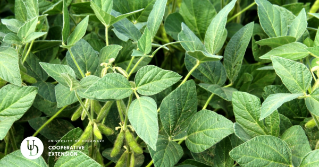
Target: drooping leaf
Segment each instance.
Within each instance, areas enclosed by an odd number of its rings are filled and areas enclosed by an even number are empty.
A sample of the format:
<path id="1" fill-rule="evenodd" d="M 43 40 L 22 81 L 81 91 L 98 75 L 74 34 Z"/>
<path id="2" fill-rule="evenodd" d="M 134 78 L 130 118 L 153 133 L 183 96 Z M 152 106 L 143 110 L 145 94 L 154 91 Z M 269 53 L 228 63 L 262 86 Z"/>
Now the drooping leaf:
<path id="1" fill-rule="evenodd" d="M 19 64 L 19 58 L 18 54 L 16 50 L 10 47 L 0 47 L 0 77 L 4 80 L 16 85 L 21 86 L 22 82 L 20 73 Z"/>
<path id="2" fill-rule="evenodd" d="M 180 75 L 174 72 L 166 70 L 164 70 L 155 66 L 149 65 L 148 66 L 142 67 L 137 73 L 135 77 L 135 85 L 136 83 L 137 92 L 143 95 L 153 95 L 158 93 L 162 91 L 170 86 L 174 84 L 181 79 Z"/>
<path id="3" fill-rule="evenodd" d="M 221 87 L 221 86 L 216 84 L 212 84 L 200 83 L 199 86 L 212 93 L 213 93 L 222 98 L 225 100 L 230 101 L 232 100 L 232 93 L 238 90 L 236 90 L 236 89 L 228 87 Z"/>
<path id="4" fill-rule="evenodd" d="M 131 124 L 135 130 L 138 136 L 151 148 L 155 151 L 157 150 L 156 144 L 158 139 L 158 131 L 159 131 L 157 115 L 157 107 L 156 103 L 152 98 L 143 96 L 133 101 L 130 106 L 128 110 L 128 117 Z"/>
<path id="5" fill-rule="evenodd" d="M 72 46 L 80 40 L 85 34 L 87 29 L 89 18 L 89 16 L 86 16 L 76 27 L 70 35 L 67 40 L 67 44 L 68 46 Z"/>
<path id="6" fill-rule="evenodd" d="M 73 154 L 77 154 L 77 156 L 61 156 L 57 161 L 55 165 L 55 167 L 63 167 L 74 166 L 72 165 L 77 164 L 78 167 L 90 167 L 88 166 L 102 167 L 101 165 L 91 158 L 84 153 L 80 151 L 76 150 L 68 151 L 68 152 L 72 152 Z"/>
<path id="7" fill-rule="evenodd" d="M 252 166 L 275 166 L 288 167 L 292 165 L 292 154 L 290 149 L 287 143 L 280 139 L 276 137 L 272 136 L 258 136 L 242 144 L 235 148 L 229 153 L 232 158 L 241 166 L 245 167 Z"/>
<path id="8" fill-rule="evenodd" d="M 294 38 L 299 39 L 303 34 L 306 31 L 308 23 L 307 22 L 307 17 L 305 9 L 302 9 L 299 14 L 293 21 L 290 25 L 289 29 L 288 30 L 288 35 L 291 36 L 296 37 Z"/>
<path id="9" fill-rule="evenodd" d="M 309 111 L 313 114 L 317 116 L 319 116 L 319 88 L 318 88 L 314 90 L 310 95 L 309 97 L 308 95 L 305 101 L 307 107 Z"/>
<path id="10" fill-rule="evenodd" d="M 36 159 L 29 159 L 23 156 L 20 150 L 17 150 L 13 152 L 4 157 L 0 160 L 0 165 L 3 166 L 13 167 L 24 166 L 32 166 L 43 167 L 47 167 L 47 165 L 45 161 L 42 156 Z"/>
<path id="11" fill-rule="evenodd" d="M 159 28 L 163 18 L 165 11 L 167 0 L 156 0 L 152 10 L 149 15 L 147 22 L 147 26 L 149 30 L 151 37 L 153 38 L 156 34 Z"/>
<path id="12" fill-rule="evenodd" d="M 297 42 L 292 42 L 278 47 L 273 49 L 269 52 L 260 57 L 260 59 L 271 59 L 272 56 L 276 56 L 281 57 L 292 60 L 298 60 L 304 58 L 309 55 L 309 51 L 307 50 L 307 46 L 301 43 Z"/>
<path id="13" fill-rule="evenodd" d="M 212 111 L 206 110 L 201 110 L 193 116 L 193 119 L 189 122 L 192 122 L 187 131 L 188 136 L 186 140 L 186 144 L 190 151 L 197 153 L 204 151 L 220 141 L 224 138 L 233 133 L 233 124 L 231 121 L 224 117 Z"/>
<path id="14" fill-rule="evenodd" d="M 287 36 L 282 36 L 280 37 L 276 37 L 268 38 L 257 41 L 256 42 L 258 45 L 263 46 L 269 46 L 273 48 L 274 48 L 287 44 L 291 43 L 296 41 L 296 38 L 295 37 Z"/>

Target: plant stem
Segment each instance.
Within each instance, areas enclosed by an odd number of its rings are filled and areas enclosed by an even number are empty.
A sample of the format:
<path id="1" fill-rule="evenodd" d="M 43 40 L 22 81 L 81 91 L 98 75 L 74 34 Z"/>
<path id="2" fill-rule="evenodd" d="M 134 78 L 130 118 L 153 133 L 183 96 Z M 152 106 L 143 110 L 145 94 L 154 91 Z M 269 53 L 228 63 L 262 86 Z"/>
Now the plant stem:
<path id="1" fill-rule="evenodd" d="M 6 145 L 5 146 L 5 150 L 4 155 L 7 155 L 8 150 L 9 146 L 8 148 L 9 144 L 9 137 L 8 136 L 10 135 L 7 135 L 5 141 Z"/>
<path id="2" fill-rule="evenodd" d="M 127 73 L 130 68 L 133 62 L 135 57 L 133 55 L 129 63 L 129 64 L 126 69 L 126 71 Z"/>
<path id="3" fill-rule="evenodd" d="M 92 118 L 90 113 L 88 111 L 81 99 L 78 95 L 76 91 L 75 90 L 75 94 L 82 108 L 83 108 L 87 115 L 89 120 L 93 122 L 94 121 L 90 119 Z"/>
<path id="4" fill-rule="evenodd" d="M 141 57 L 138 61 L 134 66 L 128 75 L 127 79 L 128 78 L 132 75 L 132 74 L 139 64 L 145 57 Z"/>
<path id="5" fill-rule="evenodd" d="M 62 108 L 56 113 L 47 121 L 31 136 L 35 136 L 34 137 L 46 126 L 55 118 L 68 106 L 65 106 Z"/>
<path id="6" fill-rule="evenodd" d="M 105 36 L 106 46 L 110 45 L 109 44 L 108 37 L 108 26 L 105 26 Z"/>
<path id="7" fill-rule="evenodd" d="M 196 60 L 196 62 L 195 66 L 191 69 L 187 75 L 178 87 L 179 87 L 187 81 L 187 80 L 190 76 L 196 69 L 200 64 L 200 61 Z"/>
<path id="8" fill-rule="evenodd" d="M 24 56 L 27 50 L 29 43 L 27 43 L 24 47 L 24 49 L 22 55 L 23 56 Z"/>
<path id="9" fill-rule="evenodd" d="M 319 7 L 319 0 L 316 0 L 316 1 L 311 8 L 309 12 L 312 13 L 316 13 L 318 11 Z"/>
<path id="10" fill-rule="evenodd" d="M 13 150 L 18 150 L 15 139 L 12 127 L 9 132 L 10 132 L 10 137 L 12 144 Z"/>
<path id="11" fill-rule="evenodd" d="M 107 165 L 106 163 L 104 167 L 107 167 L 113 163 L 111 160 L 109 163 L 108 161 Z"/>
<path id="12" fill-rule="evenodd" d="M 139 96 L 135 89 L 134 88 L 134 93 L 137 99 L 139 99 Z"/>
<path id="13" fill-rule="evenodd" d="M 26 61 L 26 60 L 33 45 L 34 41 L 34 39 L 31 43 L 31 45 L 30 45 L 26 54 L 24 57 L 22 64 Z"/>
<path id="14" fill-rule="evenodd" d="M 120 118 L 121 122 L 124 123 L 123 111 L 121 107 L 121 100 L 117 100 L 116 103 Z"/>
<path id="15" fill-rule="evenodd" d="M 234 15 L 234 16 L 229 19 L 228 19 L 227 23 L 228 23 L 243 13 L 252 7 L 257 3 L 255 2 L 252 3 L 248 6 L 242 10 L 238 13 Z"/>
<path id="16" fill-rule="evenodd" d="M 146 167 L 151 167 L 153 163 L 153 161 L 152 159 Z"/>
<path id="17" fill-rule="evenodd" d="M 176 9 L 177 5 L 177 0 L 173 0 L 172 4 L 172 8 L 171 13 L 174 13 Z"/>
<path id="18" fill-rule="evenodd" d="M 202 109 L 202 110 L 206 109 L 209 103 L 213 97 L 214 95 L 214 94 L 213 92 L 207 100 L 205 104 Z"/>
<path id="19" fill-rule="evenodd" d="M 71 47 L 69 50 L 71 57 L 75 64 L 83 79 L 85 76 L 78 64 L 77 61 L 76 61 L 74 56 L 71 50 Z"/>

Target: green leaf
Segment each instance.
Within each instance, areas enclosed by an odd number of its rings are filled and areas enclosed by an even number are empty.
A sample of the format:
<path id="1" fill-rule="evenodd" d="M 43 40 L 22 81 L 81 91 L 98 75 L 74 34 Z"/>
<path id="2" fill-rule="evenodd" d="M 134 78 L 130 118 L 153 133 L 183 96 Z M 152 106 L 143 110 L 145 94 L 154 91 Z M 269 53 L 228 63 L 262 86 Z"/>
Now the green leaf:
<path id="1" fill-rule="evenodd" d="M 212 3 L 208 0 L 200 0 L 202 1 L 194 0 L 183 0 L 181 4 L 179 12 L 183 18 L 185 22 L 194 33 L 203 41 L 205 36 L 206 31 L 210 23 L 213 18 L 217 13 Z"/>
<path id="2" fill-rule="evenodd" d="M 142 67 L 137 73 L 135 77 L 135 82 L 137 90 L 137 92 L 143 95 L 153 95 L 158 93 L 169 87 L 177 82 L 181 79 L 180 75 L 174 72 L 166 70 L 164 70 L 158 67 L 151 65 L 147 65 L 149 66 Z"/>
<path id="3" fill-rule="evenodd" d="M 256 42 L 258 45 L 263 46 L 269 46 L 273 48 L 274 48 L 287 44 L 291 43 L 296 41 L 296 38 L 295 37 L 287 36 L 282 36 L 280 37 L 276 37 L 268 38 L 257 41 Z"/>
<path id="4" fill-rule="evenodd" d="M 305 100 L 306 105 L 309 111 L 313 114 L 317 116 L 319 116 L 319 88 L 315 89 L 310 95 L 311 96 L 307 96 L 307 98 Z"/>
<path id="5" fill-rule="evenodd" d="M 28 18 L 32 18 L 40 16 L 39 15 L 39 9 L 38 0 L 23 0 L 26 7 Z"/>
<path id="6" fill-rule="evenodd" d="M 63 0 L 63 21 L 62 36 L 62 43 L 65 44 L 67 43 L 67 40 L 69 36 L 70 32 L 70 21 L 69 16 L 68 5 L 66 3 L 67 0 Z"/>
<path id="7" fill-rule="evenodd" d="M 229 137 L 226 137 L 218 143 L 216 144 L 215 153 L 213 160 L 213 163 L 215 167 L 228 167 L 233 166 L 234 162 L 230 156 L 229 157 L 229 153 L 232 149 L 232 147 L 231 142 Z"/>
<path id="8" fill-rule="evenodd" d="M 70 91 L 76 90 L 80 88 L 81 88 L 79 81 L 77 80 L 69 74 L 65 73 L 62 73 L 60 74 L 61 76 L 67 84 L 69 89 L 70 89 Z"/>
<path id="9" fill-rule="evenodd" d="M 212 93 L 213 93 L 227 101 L 231 101 L 232 100 L 232 96 L 233 92 L 238 91 L 234 88 L 228 87 L 221 87 L 221 86 L 216 84 L 212 84 L 200 83 L 199 86 Z"/>
<path id="10" fill-rule="evenodd" d="M 64 73 L 66 73 L 75 78 L 75 74 L 72 68 L 67 65 L 53 64 L 48 63 L 40 62 L 41 67 L 45 70 L 47 74 L 53 78 L 58 82 L 67 87 L 68 87 L 68 83 L 67 82 L 61 74 Z"/>
<path id="11" fill-rule="evenodd" d="M 282 140 L 286 142 L 292 151 L 292 161 L 294 166 L 299 166 L 304 156 L 311 151 L 310 145 L 307 137 L 304 131 L 301 126 L 297 125 L 295 125 L 286 130 L 281 137 Z"/>
<path id="12" fill-rule="evenodd" d="M 218 53 L 226 38 L 224 38 L 224 34 L 226 30 L 225 27 L 227 20 L 227 16 L 234 6 L 236 2 L 236 0 L 233 0 L 228 4 L 214 17 L 209 26 L 205 35 L 205 41 L 204 39 L 205 46 L 208 52 L 212 54 L 214 54 Z"/>
<path id="13" fill-rule="evenodd" d="M 80 151 L 76 150 L 71 150 L 73 151 L 68 151 L 65 153 L 69 152 L 70 153 L 77 154 L 77 156 L 61 156 L 57 161 L 54 166 L 57 167 L 65 167 L 74 166 L 72 165 L 77 164 L 77 167 L 86 167 L 91 166 L 98 167 L 102 167 L 101 165 L 91 158 L 84 153 Z"/>
<path id="14" fill-rule="evenodd" d="M 261 114 L 259 120 L 262 120 L 270 115 L 276 110 L 284 103 L 295 99 L 304 94 L 302 93 L 291 94 L 289 93 L 276 93 L 278 94 L 273 94 L 269 95 L 266 99 L 262 104 L 261 109 Z"/>
<path id="15" fill-rule="evenodd" d="M 150 32 L 151 37 L 153 38 L 156 34 L 159 28 L 163 18 L 165 11 L 167 0 L 156 0 L 152 10 L 149 15 L 147 22 L 147 26 Z"/>
<path id="16" fill-rule="evenodd" d="M 189 122 L 192 122 L 187 130 L 188 136 L 186 140 L 186 144 L 190 151 L 197 153 L 204 151 L 220 141 L 224 138 L 233 133 L 233 124 L 231 121 L 224 117 L 212 111 L 208 110 L 201 110 L 194 115 L 192 120 Z"/>
<path id="17" fill-rule="evenodd" d="M 291 93 L 306 93 L 308 88 L 311 86 L 312 77 L 310 72 L 309 70 L 304 64 L 300 63 L 294 61 L 279 57 L 272 57 L 271 60 L 272 60 L 274 69 L 277 74 L 281 79 L 283 83 Z"/>
<path id="18" fill-rule="evenodd" d="M 81 71 L 83 73 L 90 72 L 94 75 L 99 65 L 99 60 L 98 56 L 96 52 L 87 41 L 81 39 L 67 52 L 66 57 L 66 59 L 69 66 L 74 70 L 76 75 L 78 78 L 82 78 Z M 80 68 L 81 72 L 80 72 L 78 68 L 73 59 L 73 56 L 75 60 Z M 73 55 L 70 54 L 72 53 Z"/>
<path id="19" fill-rule="evenodd" d="M 40 81 L 38 81 L 38 82 L 32 85 L 33 86 L 39 87 L 38 88 L 38 95 L 39 95 L 43 98 L 50 101 L 51 102 L 56 102 L 56 98 L 55 96 L 54 89 L 55 85 L 51 83 Z"/>
<path id="20" fill-rule="evenodd" d="M 128 110 L 128 117 L 131 124 L 139 137 L 151 148 L 156 151 L 157 148 L 156 145 L 158 137 L 159 126 L 158 125 L 157 111 L 157 107 L 156 103 L 152 98 L 143 96 L 143 97 L 138 98 L 132 102 Z"/>
<path id="21" fill-rule="evenodd" d="M 276 56 L 286 58 L 286 59 L 297 60 L 304 58 L 309 55 L 309 51 L 307 50 L 307 46 L 301 43 L 297 42 L 292 42 L 278 47 L 273 49 L 269 52 L 260 57 L 260 59 L 271 59 L 272 56 Z"/>
<path id="22" fill-rule="evenodd" d="M 280 133 L 280 117 L 278 112 L 276 111 L 273 112 L 273 113 L 266 118 L 265 119 L 264 121 L 265 127 L 266 128 L 268 132 L 267 134 L 278 137 Z"/>
<path id="23" fill-rule="evenodd" d="M 27 74 L 33 77 L 38 81 L 42 81 L 44 82 L 48 79 L 48 75 L 47 74 L 41 67 L 39 63 L 40 61 L 41 60 L 32 53 L 29 53 L 29 54 L 24 64 L 26 66 L 27 70 Z"/>
<path id="24" fill-rule="evenodd" d="M 67 44 L 68 46 L 72 46 L 76 43 L 85 35 L 88 24 L 89 18 L 89 16 L 86 16 L 76 27 L 70 35 L 67 40 Z"/>
<path id="25" fill-rule="evenodd" d="M 89 96 L 86 92 L 86 90 L 92 85 L 100 79 L 99 77 L 92 75 L 90 75 L 86 77 L 82 79 L 81 78 L 80 84 L 81 88 L 76 91 L 79 95 L 80 96 L 84 98 L 93 99 L 95 98 L 91 96 Z"/>
<path id="26" fill-rule="evenodd" d="M 127 13 L 131 11 L 137 10 L 143 8 L 145 9 L 142 12 L 138 13 L 136 13 L 130 17 L 130 20 L 135 20 L 138 22 L 146 22 L 151 11 L 152 11 L 155 0 L 141 0 L 137 1 L 125 0 L 114 0 L 114 4 L 113 9 L 122 13 Z"/>
<path id="27" fill-rule="evenodd" d="M 242 144 L 235 148 L 229 153 L 232 158 L 241 166 L 245 167 L 252 166 L 276 166 L 285 167 L 283 166 L 290 167 L 292 164 L 292 156 L 291 151 L 287 144 L 279 138 L 272 136 L 258 136 Z"/>
<path id="28" fill-rule="evenodd" d="M 249 136 L 253 137 L 261 135 L 265 135 L 267 134 L 267 130 L 266 130 L 262 121 L 259 121 L 260 109 L 260 99 L 257 97 L 253 95 L 247 94 L 249 93 L 239 92 L 234 92 L 233 95 L 232 99 L 233 109 L 236 120 L 236 122 L 240 124 L 241 127 L 246 131 Z"/>
<path id="29" fill-rule="evenodd" d="M 192 74 L 195 78 L 200 80 L 206 83 L 217 84 L 221 86 L 222 85 L 226 82 L 227 77 L 226 76 L 226 72 L 221 62 L 219 61 L 216 61 L 212 62 L 205 62 L 200 64 Z M 189 71 L 194 67 L 196 63 L 196 59 L 186 54 L 185 59 L 185 64 L 188 71 Z"/>
<path id="30" fill-rule="evenodd" d="M 101 21 L 104 26 L 109 26 L 110 24 L 112 15 L 111 14 L 106 12 L 107 11 L 103 11 L 94 1 L 91 1 L 90 5 L 94 12 L 97 18 Z"/>
<path id="31" fill-rule="evenodd" d="M 119 52 L 123 47 L 119 45 L 109 45 L 104 47 L 100 50 L 99 58 L 100 56 L 100 60 L 99 63 L 108 63 L 111 58 L 117 59 L 116 58 Z"/>
<path id="32" fill-rule="evenodd" d="M 110 25 L 112 25 L 119 21 L 128 17 L 143 10 L 144 9 L 141 9 L 137 10 L 127 13 L 120 15 L 116 15 L 114 10 L 112 10 L 111 14 L 114 16 L 111 16 L 111 20 Z M 114 17 L 115 16 L 117 17 Z"/>
<path id="33" fill-rule="evenodd" d="M 47 14 L 51 15 L 60 14 L 63 12 L 63 0 L 56 0 L 54 4 L 49 7 L 49 8 L 44 11 L 43 10 L 43 14 Z"/>
<path id="34" fill-rule="evenodd" d="M 117 73 L 111 73 L 107 74 L 89 87 L 85 92 L 87 94 L 97 99 L 114 99 L 118 100 L 123 99 L 129 96 L 133 93 L 133 91 L 130 84 L 126 78 L 122 75 Z"/>
<path id="35" fill-rule="evenodd" d="M 197 110 L 197 98 L 196 87 L 195 82 L 191 80 L 186 82 L 182 85 L 173 91 L 163 99 L 160 108 L 160 116 L 162 124 L 166 133 L 170 136 L 175 136 L 182 132 L 188 127 L 189 123 L 190 120 Z"/>
<path id="36" fill-rule="evenodd" d="M 15 6 L 14 5 L 15 17 L 16 19 L 22 22 L 26 22 L 28 20 L 27 11 L 26 7 L 23 1 L 25 0 L 16 0 L 14 4 Z"/>
<path id="37" fill-rule="evenodd" d="M 247 133 L 241 126 L 239 123 L 235 122 L 234 125 L 234 132 L 237 137 L 242 141 L 245 142 L 251 139 L 252 137 L 248 134 Z"/>
<path id="38" fill-rule="evenodd" d="M 235 80 L 236 80 L 241 67 L 244 56 L 249 43 L 252 36 L 254 27 L 254 23 L 253 22 L 248 24 L 239 30 L 230 40 L 225 49 L 224 58 L 224 64 L 226 71 L 228 77 L 232 84 Z"/>
<path id="39" fill-rule="evenodd" d="M 9 44 L 22 45 L 22 42 L 20 38 L 14 33 L 9 33 L 5 35 L 3 39 L 3 43 L 4 42 Z"/>
<path id="40" fill-rule="evenodd" d="M 194 160 L 198 162 L 202 163 L 209 166 L 213 166 L 214 164 L 214 162 L 213 161 L 216 150 L 216 146 L 217 144 L 204 151 L 200 153 L 196 153 L 190 152 Z M 228 137 L 224 138 L 227 139 L 227 138 Z"/>
<path id="41" fill-rule="evenodd" d="M 280 9 L 275 8 L 271 3 L 266 0 L 256 0 L 256 2 L 258 6 L 258 14 L 260 21 L 260 23 L 265 32 L 269 37 L 273 37 L 286 36 L 288 31 L 288 26 L 284 16 L 282 14 L 279 10 Z"/>
<path id="42" fill-rule="evenodd" d="M 126 18 L 123 19 L 113 24 L 113 26 L 117 32 L 118 32 L 124 35 L 130 39 L 132 39 L 134 41 L 138 41 L 138 40 L 141 36 L 141 34 L 139 30 L 133 23 Z M 120 13 L 117 14 L 120 15 Z"/>
<path id="43" fill-rule="evenodd" d="M 180 160 L 183 155 L 183 149 L 180 145 L 173 141 L 169 140 L 168 141 L 168 137 L 163 135 L 159 135 L 157 140 L 156 147 L 156 151 L 154 151 L 150 146 L 149 149 L 155 167 L 160 167 L 173 166 Z"/>
<path id="44" fill-rule="evenodd" d="M 319 151 L 318 149 L 313 151 L 309 152 L 305 157 L 304 156 L 299 167 L 314 167 L 319 165 L 319 160 L 318 162 L 319 155 Z"/>
<path id="45" fill-rule="evenodd" d="M 188 28 L 186 24 L 182 23 L 181 28 L 182 26 L 182 29 L 180 33 L 178 35 L 178 40 L 181 41 L 185 41 L 181 43 L 182 47 L 187 51 L 195 51 L 197 50 L 206 51 L 205 47 L 198 37 Z"/>
<path id="46" fill-rule="evenodd" d="M 33 32 L 27 36 L 22 42 L 25 43 L 30 43 L 31 41 L 36 39 L 40 37 L 45 35 L 46 34 L 48 33 L 46 32 Z"/>
<path id="47" fill-rule="evenodd" d="M 25 112 L 30 108 L 37 93 L 37 91 L 36 87 L 20 87 L 13 85 L 9 84 L 1 88 L 0 91 L 1 96 L 0 101 L 0 130 L 1 128 L 0 135 L 0 140 L 3 140 L 9 130 L 14 122 L 22 117 Z"/>
<path id="48" fill-rule="evenodd" d="M 19 30 L 17 34 L 19 38 L 23 41 L 25 41 L 26 37 L 35 31 L 36 26 L 38 21 L 38 18 L 36 17 L 24 23 Z"/>
<path id="49" fill-rule="evenodd" d="M 288 117 L 285 116 L 281 114 L 279 114 L 280 120 L 280 133 L 281 135 L 288 129 L 292 126 L 293 126 L 291 122 Z"/>
<path id="50" fill-rule="evenodd" d="M 113 0 L 92 0 L 96 5 L 100 7 L 103 11 L 107 13 L 111 13 L 111 12 L 113 5 Z"/>
<path id="51" fill-rule="evenodd" d="M 316 47 L 308 47 L 307 49 L 309 52 L 309 54 L 317 58 L 319 58 L 319 46 L 314 46 Z"/>
<path id="52" fill-rule="evenodd" d="M 1 23 L 5 25 L 6 25 L 6 27 L 10 30 L 15 33 L 17 33 L 19 29 L 23 24 L 23 22 L 16 19 L 1 19 Z"/>
<path id="53" fill-rule="evenodd" d="M 291 36 L 296 37 L 296 39 L 299 39 L 304 33 L 307 29 L 307 25 L 308 25 L 307 21 L 307 17 L 305 9 L 303 8 L 300 12 L 299 14 L 293 21 L 290 25 L 288 32 L 288 35 Z"/>
<path id="54" fill-rule="evenodd" d="M 217 61 L 218 61 L 223 58 L 221 57 L 223 56 L 212 55 L 206 52 L 200 51 L 195 51 L 193 52 L 187 52 L 187 54 L 195 58 L 201 62 Z"/>
<path id="55" fill-rule="evenodd" d="M 182 28 L 181 29 L 181 25 L 184 21 L 183 18 L 180 13 L 176 12 L 177 13 L 173 13 L 169 15 L 168 15 L 164 23 L 164 26 L 167 34 L 168 34 L 174 39 L 177 41 L 178 41 L 178 33 L 181 32 Z"/>
<path id="56" fill-rule="evenodd" d="M 25 166 L 47 167 L 47 165 L 45 161 L 42 156 L 36 159 L 28 159 L 23 156 L 20 150 L 17 150 L 13 152 L 4 157 L 0 160 L 0 166 L 14 167 Z"/>
<path id="57" fill-rule="evenodd" d="M 147 27 L 144 30 L 144 32 L 140 39 L 138 41 L 138 47 L 140 50 L 141 51 L 146 55 L 150 53 L 152 48 L 152 37 L 150 33 L 150 32 Z"/>
<path id="58" fill-rule="evenodd" d="M 22 82 L 20 73 L 19 64 L 19 58 L 18 54 L 16 50 L 10 47 L 0 47 L 0 58 L 1 56 L 0 63 L 0 77 L 4 80 L 16 85 L 21 86 Z"/>

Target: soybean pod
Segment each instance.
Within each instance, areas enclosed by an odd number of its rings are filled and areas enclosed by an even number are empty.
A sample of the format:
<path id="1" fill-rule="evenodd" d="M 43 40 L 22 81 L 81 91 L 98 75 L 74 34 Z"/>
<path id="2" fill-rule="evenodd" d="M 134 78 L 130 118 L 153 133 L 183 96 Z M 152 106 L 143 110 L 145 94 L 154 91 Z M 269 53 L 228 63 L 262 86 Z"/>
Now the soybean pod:
<path id="1" fill-rule="evenodd" d="M 122 167 L 124 165 L 128 155 L 129 154 L 128 151 L 125 151 L 121 156 L 117 162 L 115 167 Z"/>
<path id="2" fill-rule="evenodd" d="M 100 131 L 105 135 L 108 136 L 114 134 L 114 133 L 113 129 L 110 128 L 101 123 L 98 123 L 97 126 Z"/>
<path id="3" fill-rule="evenodd" d="M 126 129 L 125 132 L 125 138 L 128 144 L 132 150 L 133 151 L 138 154 L 142 154 L 143 153 L 143 149 L 139 146 L 135 139 L 129 130 L 130 129 Z"/>
<path id="4" fill-rule="evenodd" d="M 85 140 L 87 140 L 91 137 L 92 131 L 93 129 L 92 124 L 90 121 L 89 123 L 84 131 L 80 137 L 77 143 L 76 143 L 72 146 L 81 146 L 83 145 Z"/>
<path id="5" fill-rule="evenodd" d="M 121 131 L 118 135 L 115 141 L 114 146 L 110 155 L 112 157 L 114 157 L 118 155 L 120 151 L 123 144 L 124 138 L 124 131 L 121 130 Z"/>
<path id="6" fill-rule="evenodd" d="M 83 108 L 81 107 L 83 106 L 79 106 L 78 108 L 73 114 L 71 118 L 71 121 L 75 121 L 81 116 Z"/>
<path id="7" fill-rule="evenodd" d="M 113 101 L 107 101 L 101 109 L 97 117 L 97 121 L 100 122 L 107 116 L 110 110 L 113 103 Z"/>
<path id="8" fill-rule="evenodd" d="M 135 165 L 135 161 L 134 152 L 131 153 L 130 162 L 130 167 L 134 167 Z"/>
<path id="9" fill-rule="evenodd" d="M 102 135 L 96 123 L 94 123 L 93 126 L 93 132 L 95 137 L 100 140 L 102 139 Z"/>

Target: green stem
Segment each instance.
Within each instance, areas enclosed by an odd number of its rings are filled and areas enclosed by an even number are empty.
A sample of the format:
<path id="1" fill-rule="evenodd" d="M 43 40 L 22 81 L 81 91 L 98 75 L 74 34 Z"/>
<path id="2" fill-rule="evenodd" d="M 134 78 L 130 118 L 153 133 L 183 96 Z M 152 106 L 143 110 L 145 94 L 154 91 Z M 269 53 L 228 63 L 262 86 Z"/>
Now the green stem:
<path id="1" fill-rule="evenodd" d="M 316 0 L 316 1 L 311 8 L 309 12 L 312 13 L 316 13 L 318 11 L 319 7 L 319 0 Z"/>
<path id="2" fill-rule="evenodd" d="M 138 100 L 139 98 L 139 96 L 135 89 L 133 90 L 135 95 Z"/>
<path id="3" fill-rule="evenodd" d="M 176 9 L 177 5 L 177 0 L 173 0 L 172 4 L 172 8 L 171 13 L 174 13 Z"/>
<path id="4" fill-rule="evenodd" d="M 133 98 L 133 94 L 131 94 L 129 98 L 128 103 L 126 110 L 125 117 L 125 118 L 124 124 L 125 130 L 128 122 L 128 110 L 131 104 Z"/>
<path id="5" fill-rule="evenodd" d="M 151 167 L 153 163 L 153 161 L 152 159 L 146 167 Z"/>
<path id="6" fill-rule="evenodd" d="M 173 42 L 167 43 L 159 47 L 154 51 L 150 57 L 153 57 L 160 49 L 165 47 L 171 45 L 178 43 L 188 42 L 190 41 L 176 41 L 178 42 Z"/>
<path id="7" fill-rule="evenodd" d="M 185 83 L 190 76 L 196 69 L 200 64 L 200 61 L 196 60 L 196 62 L 195 66 L 191 69 L 187 75 L 178 87 Z"/>
<path id="8" fill-rule="evenodd" d="M 130 68 L 133 62 L 135 57 L 133 55 L 129 63 L 129 64 L 126 69 L 126 71 L 127 73 Z"/>
<path id="9" fill-rule="evenodd" d="M 30 52 L 34 42 L 34 39 L 31 43 L 31 45 L 30 45 L 26 54 L 24 57 L 22 64 L 25 62 Z"/>
<path id="10" fill-rule="evenodd" d="M 74 56 L 71 50 L 71 47 L 69 50 L 71 57 L 75 64 L 83 79 L 85 76 L 78 64 L 77 61 L 76 61 Z"/>
<path id="11" fill-rule="evenodd" d="M 141 57 L 138 61 L 134 66 L 133 68 L 128 75 L 128 77 L 126 78 L 128 78 L 132 75 L 134 71 L 137 67 L 139 64 L 139 62 L 140 64 L 145 57 Z"/>
<path id="12" fill-rule="evenodd" d="M 94 159 L 93 155 L 94 153 L 94 142 L 91 142 L 91 158 Z M 94 133 L 92 130 L 91 135 L 93 141 L 94 139 Z M 93 125 L 94 124 L 90 125 L 93 126 Z M 88 126 L 90 126 L 89 124 Z M 92 128 L 93 128 L 93 127 L 92 126 Z"/>
<path id="13" fill-rule="evenodd" d="M 77 99 L 78 99 L 79 102 L 82 108 L 83 108 L 87 115 L 89 120 L 93 122 L 94 121 L 90 119 L 92 118 L 90 113 L 88 111 L 81 99 L 78 95 L 76 91 L 74 91 Z"/>
<path id="14" fill-rule="evenodd" d="M 33 134 L 34 137 L 37 136 L 38 133 L 46 126 L 55 118 L 68 106 L 65 106 L 62 108 L 56 113 L 47 121 Z"/>
<path id="15" fill-rule="evenodd" d="M 214 95 L 214 94 L 213 92 L 207 100 L 205 104 L 202 109 L 202 110 L 206 109 L 209 103 L 213 97 Z"/>
<path id="16" fill-rule="evenodd" d="M 124 123 L 124 121 L 123 112 L 121 106 L 121 100 L 117 100 L 116 103 L 117 107 L 120 117 L 121 122 Z"/>
<path id="17" fill-rule="evenodd" d="M 22 55 L 23 56 L 24 56 L 27 50 L 29 43 L 27 43 L 24 47 L 24 49 Z"/>
<path id="18" fill-rule="evenodd" d="M 248 6 L 242 10 L 238 13 L 234 15 L 234 16 L 229 19 L 228 19 L 227 23 L 228 23 L 243 13 L 252 7 L 257 3 L 255 2 L 252 3 Z"/>
<path id="19" fill-rule="evenodd" d="M 10 130 L 10 136 L 12 144 L 13 150 L 18 150 L 16 143 L 15 138 L 12 127 Z"/>
<path id="20" fill-rule="evenodd" d="M 108 26 L 105 26 L 105 36 L 106 46 L 110 45 L 109 44 L 108 37 Z"/>
<path id="21" fill-rule="evenodd" d="M 111 161 L 107 163 L 107 165 L 106 163 L 104 167 L 106 167 L 110 166 L 113 162 Z"/>
<path id="22" fill-rule="evenodd" d="M 5 150 L 4 155 L 7 155 L 9 146 L 9 135 L 7 135 L 5 141 L 6 145 L 5 146 Z"/>

